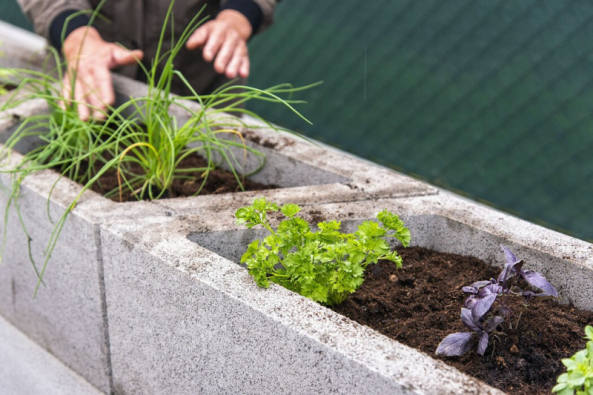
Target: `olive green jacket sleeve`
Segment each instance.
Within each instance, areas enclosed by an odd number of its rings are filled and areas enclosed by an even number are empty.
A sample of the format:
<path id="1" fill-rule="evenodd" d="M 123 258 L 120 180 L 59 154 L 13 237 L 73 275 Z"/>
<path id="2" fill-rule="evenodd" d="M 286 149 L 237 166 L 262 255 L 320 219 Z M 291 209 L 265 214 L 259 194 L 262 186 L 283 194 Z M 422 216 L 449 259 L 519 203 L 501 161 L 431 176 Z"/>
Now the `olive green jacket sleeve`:
<path id="1" fill-rule="evenodd" d="M 50 26 L 53 20 L 62 12 L 68 10 L 91 10 L 92 8 L 90 2 L 86 0 L 17 0 L 22 10 L 25 14 L 33 23 L 36 33 L 49 40 L 49 36 Z"/>
<path id="2" fill-rule="evenodd" d="M 21 8 L 26 15 L 32 22 L 37 33 L 43 37 L 49 40 L 50 26 L 53 20 L 62 12 L 68 10 L 90 10 L 94 8 L 89 0 L 17 0 Z M 258 33 L 264 30 L 272 24 L 274 17 L 274 12 L 276 4 L 279 0 L 253 0 L 262 9 L 263 20 Z M 118 2 L 132 2 L 135 0 L 118 0 Z M 221 0 L 222 5 L 229 0 Z M 177 0 L 178 2 L 183 3 L 183 0 Z"/>

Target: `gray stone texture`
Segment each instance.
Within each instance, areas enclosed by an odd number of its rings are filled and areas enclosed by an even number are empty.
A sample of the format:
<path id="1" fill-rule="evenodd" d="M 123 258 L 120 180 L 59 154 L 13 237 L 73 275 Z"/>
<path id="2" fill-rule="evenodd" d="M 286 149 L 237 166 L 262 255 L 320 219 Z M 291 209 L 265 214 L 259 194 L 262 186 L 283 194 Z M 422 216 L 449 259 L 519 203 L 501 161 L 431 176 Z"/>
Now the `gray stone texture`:
<path id="1" fill-rule="evenodd" d="M 0 392 L 4 395 L 99 395 L 103 393 L 93 387 L 81 377 L 65 366 L 56 358 L 0 317 Z"/>
<path id="2" fill-rule="evenodd" d="M 292 394 L 328 393 L 411 394 L 431 393 L 448 394 L 466 393 L 495 394 L 500 393 L 415 350 L 400 344 L 281 287 L 274 286 L 266 290 L 258 288 L 244 269 L 188 240 L 186 235 L 194 226 L 186 220 L 164 219 L 144 224 L 140 220 L 133 226 L 113 225 L 102 231 L 114 388 L 121 394 L 197 393 Z"/>
<path id="3" fill-rule="evenodd" d="M 442 394 L 499 392 L 425 355 L 402 345 L 276 285 L 266 290 L 258 288 L 237 261 L 247 244 L 259 235 L 261 231 L 246 231 L 234 225 L 233 213 L 236 207 L 203 209 L 191 216 L 185 208 L 166 217 L 127 224 L 105 223 L 102 233 L 103 246 L 110 246 L 104 257 L 114 383 L 124 393 L 157 393 L 166 391 L 180 393 L 364 393 L 413 393 Z M 507 245 L 526 262 L 526 267 L 543 272 L 558 288 L 563 302 L 571 302 L 582 308 L 592 309 L 593 251 L 592 245 L 446 193 L 436 196 L 306 205 L 303 210 L 304 219 L 321 218 L 342 220 L 345 230 L 352 230 L 365 219 L 371 219 L 379 210 L 388 209 L 402 216 L 413 233 L 413 244 L 444 251 L 476 256 L 500 267 L 505 260 L 498 244 Z"/>
<path id="4" fill-rule="evenodd" d="M 97 242 L 98 228 L 95 223 L 79 213 L 71 214 L 61 232 L 60 238 L 54 250 L 37 297 L 33 298 L 37 280 L 29 255 L 29 244 L 13 202 L 1 237 L 6 237 L 0 269 L 0 313 L 42 347 L 53 354 L 74 370 L 80 373 L 95 386 L 105 391 L 109 390 L 109 376 L 107 334 L 102 294 L 103 287 L 100 254 Z M 48 206 L 49 191 L 57 179 L 56 174 L 50 171 L 43 171 L 29 178 L 22 184 L 17 202 L 22 219 L 30 239 L 30 253 L 40 272 L 45 260 L 45 251 L 56 222 L 79 191 L 79 186 L 67 180 L 61 180 Z M 10 198 L 13 180 L 11 174 L 0 174 L 1 185 L 0 204 L 4 209 Z M 20 154 L 13 152 L 9 159 L 12 166 L 20 160 Z M 9 117 L 6 126 L 14 127 L 18 119 Z M 20 115 L 26 116 L 29 109 L 27 106 Z"/>

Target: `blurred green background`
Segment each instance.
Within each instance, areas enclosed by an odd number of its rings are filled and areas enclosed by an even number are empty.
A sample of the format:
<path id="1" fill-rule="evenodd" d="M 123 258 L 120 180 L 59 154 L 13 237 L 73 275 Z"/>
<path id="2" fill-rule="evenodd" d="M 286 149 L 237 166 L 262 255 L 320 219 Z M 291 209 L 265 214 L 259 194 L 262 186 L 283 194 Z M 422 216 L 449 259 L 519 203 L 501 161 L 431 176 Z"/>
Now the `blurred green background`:
<path id="1" fill-rule="evenodd" d="M 298 95 L 310 104 L 298 107 L 314 124 L 309 126 L 283 109 L 256 104 L 250 107 L 268 119 L 345 150 L 549 227 L 589 240 L 593 239 L 593 2 L 586 0 L 378 0 L 366 2 L 351 0 L 285 0 L 278 6 L 275 26 L 251 41 L 252 70 L 251 85 L 265 87 L 284 82 L 303 85 L 322 80 L 324 85 Z M 23 27 L 29 27 L 13 0 L 1 0 L 0 18 Z"/>

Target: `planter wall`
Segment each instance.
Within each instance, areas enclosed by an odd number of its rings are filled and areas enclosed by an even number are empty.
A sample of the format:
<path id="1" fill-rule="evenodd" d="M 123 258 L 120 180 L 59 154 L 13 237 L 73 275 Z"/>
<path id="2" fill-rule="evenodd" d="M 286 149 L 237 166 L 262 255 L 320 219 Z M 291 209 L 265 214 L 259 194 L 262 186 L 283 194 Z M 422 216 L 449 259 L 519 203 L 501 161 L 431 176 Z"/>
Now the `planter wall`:
<path id="1" fill-rule="evenodd" d="M 206 209 L 246 204 L 261 193 L 251 192 L 205 196 L 154 202 L 116 203 L 88 190 L 68 219 L 49 264 L 44 282 L 36 299 L 32 299 L 36 278 L 29 259 L 27 238 L 22 229 L 15 211 L 11 211 L 6 232 L 7 239 L 3 262 L 0 266 L 0 313 L 18 328 L 100 389 L 106 392 L 111 390 L 108 323 L 105 306 L 102 256 L 105 250 L 100 240 L 101 224 L 107 220 L 124 223 L 134 223 L 139 218 L 151 218 L 170 215 L 173 209 L 188 208 L 194 215 Z M 436 189 L 414 180 L 350 157 L 344 156 L 274 132 L 257 130 L 246 133 L 254 140 L 264 142 L 270 148 L 251 142 L 247 143 L 268 154 L 268 166 L 254 178 L 260 182 L 273 183 L 286 188 L 265 191 L 265 195 L 277 201 L 296 201 L 301 203 L 314 202 L 362 200 L 377 196 L 401 196 L 435 194 Z M 44 171 L 27 178 L 23 184 L 18 202 L 31 239 L 32 257 L 39 267 L 44 263 L 44 251 L 54 226 L 47 216 L 48 197 L 59 175 L 51 171 Z M 32 101 L 0 115 L 0 142 L 4 142 L 26 117 L 49 111 L 43 101 Z M 81 190 L 81 186 L 64 178 L 54 190 L 49 203 L 51 218 L 56 221 Z M 115 83 L 120 102 L 131 96 L 141 95 L 146 89 L 145 85 L 116 76 Z M 19 162 L 21 155 L 36 145 L 38 141 L 30 140 L 18 145 L 10 158 L 12 167 Z M 0 204 L 6 205 L 12 177 L 4 173 L 0 178 L 6 192 L 0 197 Z M 180 121 L 188 115 L 178 111 Z M 354 168 L 361 170 L 353 175 L 350 170 Z M 248 156 L 247 171 L 252 160 Z M 193 102 L 187 105 L 198 107 Z"/>
<path id="2" fill-rule="evenodd" d="M 107 308 L 110 325 L 111 354 L 115 387 L 123 393 L 325 393 L 416 394 L 501 393 L 429 356 L 396 342 L 275 284 L 268 290 L 258 288 L 246 271 L 236 263 L 242 251 L 258 232 L 241 230 L 232 225 L 234 207 L 191 215 L 184 208 L 171 216 L 133 224 L 105 224 L 102 233 L 103 244 L 111 247 L 104 255 Z M 569 301 L 582 308 L 593 309 L 592 245 L 448 195 L 305 206 L 304 218 L 321 217 L 342 219 L 346 228 L 355 226 L 384 207 L 400 214 L 412 232 L 414 244 L 441 251 L 473 255 L 493 264 L 502 265 L 499 243 L 507 245 L 527 262 L 530 267 L 540 271 L 558 287 L 563 301 Z"/>

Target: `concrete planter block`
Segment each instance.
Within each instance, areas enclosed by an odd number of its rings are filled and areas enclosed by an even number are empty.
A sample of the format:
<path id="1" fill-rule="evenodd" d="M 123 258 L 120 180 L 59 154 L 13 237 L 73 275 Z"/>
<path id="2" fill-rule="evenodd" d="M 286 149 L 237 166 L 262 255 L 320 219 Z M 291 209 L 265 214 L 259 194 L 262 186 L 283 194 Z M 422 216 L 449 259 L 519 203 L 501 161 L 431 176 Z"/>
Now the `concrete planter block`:
<path id="1" fill-rule="evenodd" d="M 157 394 L 232 393 L 253 394 L 368 393 L 372 394 L 411 393 L 461 393 L 466 388 L 478 388 L 481 393 L 499 393 L 412 349 L 403 346 L 281 287 L 273 287 L 268 290 L 260 290 L 242 267 L 199 246 L 186 237 L 193 226 L 184 221 L 167 221 L 138 224 L 134 227 L 115 225 L 102 233 L 102 244 L 110 246 L 104 257 L 113 375 L 116 394 Z"/>
<path id="2" fill-rule="evenodd" d="M 10 211 L 5 235 L 6 241 L 0 269 L 0 314 L 37 343 L 57 357 L 99 389 L 106 392 L 111 391 L 107 326 L 104 300 L 103 272 L 99 234 L 101 215 L 114 215 L 126 219 L 123 208 L 93 193 L 86 193 L 75 211 L 69 216 L 55 248 L 37 298 L 33 299 L 37 279 L 30 261 L 27 238 L 21 226 L 14 207 Z M 61 179 L 48 203 L 49 194 L 58 177 L 53 171 L 44 171 L 27 178 L 21 187 L 18 202 L 24 223 L 31 239 L 31 254 L 40 271 L 45 259 L 45 249 L 55 225 L 48 219 L 48 211 L 54 221 L 58 220 L 66 208 L 80 192 L 81 186 L 66 179 Z M 18 125 L 22 119 L 45 110 L 45 103 L 34 101 L 22 106 L 0 121 L 0 138 L 3 142 Z M 0 205 L 6 207 L 13 178 L 8 174 L 1 174 L 0 179 L 3 189 L 0 199 Z M 8 163 L 4 162 L 5 169 L 15 166 L 22 157 L 18 152 L 12 152 Z M 25 141 L 16 148 L 24 152 L 37 142 Z M 149 204 L 140 202 L 138 209 Z M 153 211 L 158 211 L 158 207 L 154 206 Z"/>
<path id="3" fill-rule="evenodd" d="M 43 347 L 79 373 L 97 387 L 105 391 L 109 388 L 107 333 L 103 303 L 102 271 L 97 224 L 80 211 L 71 215 L 62 231 L 61 238 L 54 251 L 37 298 L 32 299 L 37 279 L 29 259 L 27 238 L 23 231 L 13 207 L 10 213 L 3 259 L 0 265 L 0 313 L 7 319 Z M 31 254 L 40 269 L 44 261 L 44 250 L 53 229 L 46 212 L 48 190 L 38 189 L 41 182 L 51 186 L 55 180 L 55 174 L 40 174 L 31 182 L 24 182 L 18 203 L 31 240 Z M 75 196 L 78 186 L 61 184 L 65 187 L 48 203 L 52 218 L 58 220 L 66 206 L 63 201 Z M 10 186 L 10 177 L 2 175 L 1 180 L 4 186 Z M 4 193 L 0 198 L 0 204 L 5 205 L 8 198 Z"/>
<path id="4" fill-rule="evenodd" d="M 497 394 L 502 393 L 422 353 L 394 341 L 279 286 L 273 285 L 267 290 L 258 288 L 245 269 L 237 265 L 239 257 L 258 232 L 239 229 L 234 224 L 233 210 L 204 210 L 197 214 L 156 218 L 131 224 L 105 223 L 101 235 L 104 248 L 105 281 L 110 333 L 114 387 L 122 394 L 258 393 L 441 394 Z M 542 272 L 557 287 L 564 302 L 571 302 L 580 308 L 593 309 L 593 245 L 552 231 L 485 207 L 448 195 L 428 197 L 405 198 L 306 206 L 303 211 L 304 218 L 320 217 L 342 220 L 344 227 L 353 229 L 364 220 L 372 218 L 377 211 L 386 208 L 402 216 L 411 230 L 414 244 L 446 252 L 473 255 L 499 267 L 504 261 L 499 244 L 507 245 L 532 268 Z"/>
<path id="5" fill-rule="evenodd" d="M 103 394 L 79 376 L 66 367 L 57 359 L 11 325 L 0 315 L 0 356 L 0 386 L 3 394 L 30 395 L 40 394 L 49 395 L 98 395 Z"/>
<path id="6" fill-rule="evenodd" d="M 27 68 L 33 65 L 42 66 L 44 61 L 49 53 L 46 47 L 46 40 L 35 34 L 0 20 L 0 52 L 2 56 L 0 56 L 0 68 Z"/>
<path id="7" fill-rule="evenodd" d="M 22 229 L 14 208 L 10 213 L 6 234 L 7 242 L 0 270 L 0 314 L 98 388 L 106 392 L 111 391 L 109 353 L 109 338 L 105 307 L 102 258 L 105 249 L 100 242 L 101 224 L 108 220 L 114 223 L 134 223 L 140 218 L 176 217 L 205 210 L 215 210 L 221 207 L 237 207 L 251 201 L 259 192 L 246 192 L 149 202 L 116 203 L 87 190 L 67 221 L 46 271 L 44 282 L 36 299 L 32 299 L 36 278 L 29 259 L 27 238 Z M 268 166 L 257 176 L 259 181 L 271 182 L 286 188 L 265 191 L 266 195 L 277 201 L 297 201 L 303 204 L 370 199 L 374 196 L 419 196 L 437 193 L 435 188 L 396 173 L 306 142 L 285 134 L 277 135 L 267 129 L 247 132 L 252 140 L 266 141 L 279 140 L 274 150 L 250 141 L 250 145 L 260 147 L 269 157 Z M 44 251 L 54 226 L 47 216 L 47 206 L 55 222 L 81 191 L 81 186 L 66 179 L 60 180 L 49 201 L 50 192 L 58 177 L 54 171 L 44 171 L 28 177 L 22 185 L 18 202 L 31 239 L 32 257 L 39 266 L 45 261 Z M 49 111 L 43 100 L 32 100 L 0 115 L 0 143 L 4 142 L 27 117 Z M 120 104 L 129 97 L 142 95 L 147 85 L 116 76 L 115 85 Z M 26 152 L 40 143 L 35 140 L 27 140 L 16 146 L 5 166 L 15 166 Z M 7 192 L 11 185 L 11 175 L 3 174 L 0 179 Z M 0 204 L 5 204 L 10 196 L 2 194 Z M 188 115 L 176 109 L 180 121 Z M 352 175 L 350 168 L 360 170 Z"/>

